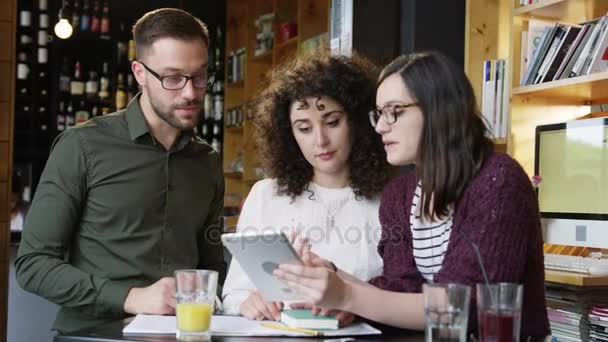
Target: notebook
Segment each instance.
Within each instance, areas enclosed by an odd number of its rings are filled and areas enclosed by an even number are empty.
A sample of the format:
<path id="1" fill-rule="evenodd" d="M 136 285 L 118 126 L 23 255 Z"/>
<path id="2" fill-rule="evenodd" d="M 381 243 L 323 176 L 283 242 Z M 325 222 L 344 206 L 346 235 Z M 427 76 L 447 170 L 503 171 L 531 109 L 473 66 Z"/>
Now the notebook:
<path id="1" fill-rule="evenodd" d="M 311 310 L 305 309 L 295 309 L 293 310 L 283 310 L 281 314 L 281 322 L 291 327 L 309 329 L 319 329 L 334 330 L 339 328 L 339 322 L 334 316 L 318 316 L 312 314 Z"/>

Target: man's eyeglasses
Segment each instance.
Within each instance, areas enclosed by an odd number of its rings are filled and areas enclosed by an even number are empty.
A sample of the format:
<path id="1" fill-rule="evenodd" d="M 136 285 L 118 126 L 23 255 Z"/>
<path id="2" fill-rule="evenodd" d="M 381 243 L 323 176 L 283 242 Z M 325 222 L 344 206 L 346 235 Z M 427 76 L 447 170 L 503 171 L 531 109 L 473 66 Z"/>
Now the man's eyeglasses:
<path id="1" fill-rule="evenodd" d="M 179 90 L 185 87 L 188 81 L 188 80 L 192 80 L 192 84 L 194 88 L 204 89 L 211 86 L 215 79 L 215 75 L 200 74 L 191 76 L 179 75 L 162 76 L 150 68 L 142 62 L 138 61 L 149 72 L 156 78 L 160 81 L 163 88 L 167 90 Z"/>
<path id="2" fill-rule="evenodd" d="M 381 108 L 372 109 L 369 113 L 370 124 L 375 128 L 381 116 L 385 121 L 388 125 L 392 125 L 396 122 L 398 117 L 403 113 L 406 108 L 418 106 L 418 103 L 411 103 L 407 104 L 402 104 L 388 105 Z"/>

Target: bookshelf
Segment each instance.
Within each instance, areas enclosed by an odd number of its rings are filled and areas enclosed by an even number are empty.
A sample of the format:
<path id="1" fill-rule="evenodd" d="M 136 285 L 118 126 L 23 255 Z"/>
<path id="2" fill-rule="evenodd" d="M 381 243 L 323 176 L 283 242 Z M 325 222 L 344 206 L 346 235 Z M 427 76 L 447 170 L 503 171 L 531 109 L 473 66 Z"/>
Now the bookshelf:
<path id="1" fill-rule="evenodd" d="M 522 32 L 528 29 L 528 24 L 531 19 L 538 19 L 569 24 L 582 23 L 604 15 L 608 10 L 608 0 L 542 0 L 535 4 L 522 6 L 518 0 L 467 0 L 467 16 L 465 30 L 465 70 L 473 85 L 476 95 L 480 102 L 482 91 L 482 61 L 490 59 L 507 58 L 510 77 L 510 105 L 507 138 L 499 141 L 508 153 L 522 165 L 529 176 L 533 176 L 535 127 L 544 124 L 557 123 L 576 119 L 588 115 L 593 105 L 608 103 L 608 72 L 603 72 L 520 87 Z M 550 282 L 580 286 L 608 286 L 608 277 L 594 277 L 548 270 L 545 273 L 546 282 Z M 572 255 L 586 255 L 587 251 L 581 251 L 579 247 L 545 245 L 545 252 Z"/>
<path id="2" fill-rule="evenodd" d="M 240 201 L 236 199 L 244 200 L 253 184 L 263 177 L 253 137 L 254 129 L 250 115 L 249 103 L 267 84 L 266 78 L 272 67 L 293 56 L 301 50 L 304 43 L 317 39 L 329 30 L 329 20 L 330 0 L 256 0 L 252 1 L 242 0 L 227 0 L 226 36 L 226 58 L 225 113 L 239 108 L 243 113 L 242 124 L 236 127 L 225 127 L 223 146 L 223 165 L 226 184 L 226 193 L 225 208 L 238 207 Z M 256 19 L 270 13 L 274 14 L 272 29 L 274 36 L 272 47 L 256 53 L 256 34 L 259 30 L 256 26 Z M 291 36 L 283 38 L 279 23 L 295 23 L 298 30 Z M 230 61 L 231 55 L 245 48 L 244 62 L 237 67 L 233 66 L 236 59 Z M 227 215 L 225 221 L 226 229 L 233 229 L 239 216 Z M 244 69 L 242 79 L 235 78 L 232 71 Z"/>
<path id="3" fill-rule="evenodd" d="M 467 0 L 467 10 L 465 48 L 465 70 L 473 85 L 477 98 L 481 100 L 482 76 L 482 61 L 490 59 L 507 58 L 510 77 L 510 106 L 507 137 L 496 142 L 504 146 L 505 151 L 521 163 L 527 173 L 533 176 L 534 154 L 534 134 L 536 125 L 556 123 L 575 119 L 589 113 L 592 105 L 606 103 L 608 99 L 608 72 L 604 72 L 532 85 L 520 86 L 522 31 L 527 30 L 529 19 L 538 19 L 570 24 L 581 23 L 605 15 L 608 10 L 608 0 L 542 0 L 535 4 L 522 6 L 518 0 L 498 0 L 494 1 L 476 0 Z"/>

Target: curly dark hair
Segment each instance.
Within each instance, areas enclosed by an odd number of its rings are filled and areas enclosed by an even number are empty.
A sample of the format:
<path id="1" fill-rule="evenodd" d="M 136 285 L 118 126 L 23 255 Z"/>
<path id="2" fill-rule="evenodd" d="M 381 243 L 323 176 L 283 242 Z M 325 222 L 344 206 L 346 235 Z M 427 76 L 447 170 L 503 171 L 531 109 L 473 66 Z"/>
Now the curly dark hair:
<path id="1" fill-rule="evenodd" d="M 293 199 L 302 194 L 313 177 L 313 168 L 306 160 L 294 137 L 290 117 L 290 106 L 293 102 L 309 97 L 325 96 L 334 100 L 344 108 L 350 128 L 352 145 L 349 159 L 351 186 L 356 196 L 370 199 L 379 194 L 389 179 L 390 169 L 380 136 L 374 130 L 369 121 L 368 112 L 375 104 L 375 80 L 378 69 L 368 60 L 355 54 L 351 57 L 339 56 L 332 56 L 326 51 L 318 51 L 314 54 L 301 54 L 271 70 L 269 84 L 261 93 L 257 101 L 253 103 L 255 114 L 256 137 L 266 171 L 277 180 L 279 195 L 288 195 Z"/>

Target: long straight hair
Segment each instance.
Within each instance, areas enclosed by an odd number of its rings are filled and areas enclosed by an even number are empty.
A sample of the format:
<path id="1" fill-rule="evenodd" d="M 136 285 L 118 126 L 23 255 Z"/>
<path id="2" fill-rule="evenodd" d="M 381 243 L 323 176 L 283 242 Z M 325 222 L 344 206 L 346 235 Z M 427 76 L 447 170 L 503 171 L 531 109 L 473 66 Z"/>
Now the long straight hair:
<path id="1" fill-rule="evenodd" d="M 378 86 L 389 76 L 398 73 L 421 110 L 424 119 L 422 136 L 418 148 L 415 166 L 417 177 L 421 184 L 422 192 L 422 215 L 428 218 L 443 218 L 449 215 L 451 205 L 456 205 L 471 180 L 481 168 L 484 162 L 493 152 L 494 144 L 487 136 L 488 130 L 478 109 L 472 86 L 463 71 L 444 55 L 438 52 L 421 52 L 398 57 L 383 69 L 378 80 Z"/>

